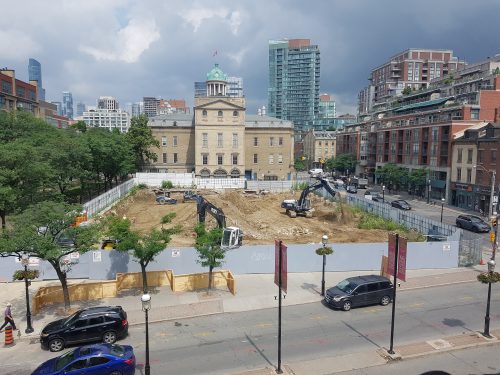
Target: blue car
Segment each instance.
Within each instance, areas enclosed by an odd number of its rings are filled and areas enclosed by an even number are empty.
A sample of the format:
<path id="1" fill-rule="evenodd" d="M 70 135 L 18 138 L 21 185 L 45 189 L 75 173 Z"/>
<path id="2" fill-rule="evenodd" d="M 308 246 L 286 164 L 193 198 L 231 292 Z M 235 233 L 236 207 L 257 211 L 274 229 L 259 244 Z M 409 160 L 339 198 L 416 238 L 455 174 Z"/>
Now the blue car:
<path id="1" fill-rule="evenodd" d="M 96 345 L 83 346 L 67 352 L 60 356 L 46 361 L 35 370 L 31 375 L 116 375 L 133 375 L 135 372 L 135 356 L 132 347 L 128 345 L 106 344 L 94 344 Z"/>

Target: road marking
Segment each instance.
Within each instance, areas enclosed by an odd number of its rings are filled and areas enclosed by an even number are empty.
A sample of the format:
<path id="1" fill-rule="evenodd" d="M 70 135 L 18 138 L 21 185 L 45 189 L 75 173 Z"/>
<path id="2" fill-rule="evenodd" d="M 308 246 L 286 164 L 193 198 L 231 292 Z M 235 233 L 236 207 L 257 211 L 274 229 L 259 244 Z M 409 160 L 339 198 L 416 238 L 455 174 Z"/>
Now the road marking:
<path id="1" fill-rule="evenodd" d="M 368 313 L 376 313 L 381 311 L 381 309 L 379 308 L 372 308 L 368 309 L 364 309 L 363 312 Z"/>
<path id="2" fill-rule="evenodd" d="M 423 303 L 414 303 L 410 305 L 408 306 L 410 307 L 419 307 L 423 306 Z"/>
<path id="3" fill-rule="evenodd" d="M 156 333 L 155 336 L 164 337 L 171 336 L 175 335 L 173 333 L 163 332 L 159 332 L 161 333 Z"/>
<path id="4" fill-rule="evenodd" d="M 313 320 L 320 320 L 328 318 L 328 316 L 324 315 L 314 315 L 316 316 L 311 316 L 310 319 Z"/>
<path id="5" fill-rule="evenodd" d="M 203 331 L 205 332 L 195 333 L 194 336 L 199 337 L 206 337 L 214 334 L 212 333 L 214 332 L 208 331 Z"/>
<path id="6" fill-rule="evenodd" d="M 459 299 L 463 300 L 470 300 L 475 299 L 471 296 L 464 296 Z"/>
<path id="7" fill-rule="evenodd" d="M 271 323 L 258 323 L 260 324 L 256 324 L 255 327 L 263 328 L 273 326 L 273 324 Z"/>

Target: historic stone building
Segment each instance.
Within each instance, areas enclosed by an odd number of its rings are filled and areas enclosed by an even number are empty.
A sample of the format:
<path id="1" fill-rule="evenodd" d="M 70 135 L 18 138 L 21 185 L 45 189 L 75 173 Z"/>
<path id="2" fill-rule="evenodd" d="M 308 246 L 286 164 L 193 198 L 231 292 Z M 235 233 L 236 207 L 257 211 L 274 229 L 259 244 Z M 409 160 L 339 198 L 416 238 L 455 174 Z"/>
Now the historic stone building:
<path id="1" fill-rule="evenodd" d="M 262 115 L 246 115 L 245 97 L 229 97 L 227 87 L 227 75 L 216 65 L 207 75 L 206 96 L 196 96 L 193 114 L 174 114 L 153 117 L 148 121 L 154 135 L 160 142 L 160 148 L 155 150 L 158 156 L 157 162 L 151 164 L 148 169 L 153 172 L 168 172 L 193 173 L 197 176 L 208 178 L 235 178 L 244 177 L 248 179 L 279 180 L 289 179 L 293 170 L 293 126 L 292 122 Z"/>

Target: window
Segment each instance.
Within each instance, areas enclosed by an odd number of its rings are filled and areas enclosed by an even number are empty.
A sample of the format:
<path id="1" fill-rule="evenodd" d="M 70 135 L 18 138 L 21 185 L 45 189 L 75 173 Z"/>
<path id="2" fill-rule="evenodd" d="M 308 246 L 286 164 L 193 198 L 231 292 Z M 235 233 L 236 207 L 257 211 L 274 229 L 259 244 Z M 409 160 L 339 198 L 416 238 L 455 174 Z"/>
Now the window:
<path id="1" fill-rule="evenodd" d="M 284 155 L 280 154 L 278 156 L 278 164 L 283 164 L 283 156 Z"/>
<path id="2" fill-rule="evenodd" d="M 208 165 L 208 154 L 202 154 L 202 164 L 204 165 Z"/>
<path id="3" fill-rule="evenodd" d="M 374 292 L 379 290 L 378 283 L 370 283 L 372 284 L 368 284 L 367 287 L 368 292 Z"/>
<path id="4" fill-rule="evenodd" d="M 223 117 L 223 111 L 219 110 L 218 113 L 218 117 Z"/>
<path id="5" fill-rule="evenodd" d="M 205 117 L 207 116 L 207 110 L 203 110 L 202 112 L 202 116 Z"/>
<path id="6" fill-rule="evenodd" d="M 108 363 L 109 361 L 109 359 L 105 357 L 99 356 L 95 357 L 91 357 L 89 360 L 89 367 L 102 365 Z"/>
<path id="7" fill-rule="evenodd" d="M 478 163 L 482 163 L 483 161 L 484 150 L 478 150 Z"/>
<path id="8" fill-rule="evenodd" d="M 167 138 L 166 136 L 162 136 L 161 140 L 162 142 L 162 146 L 167 146 Z"/>
<path id="9" fill-rule="evenodd" d="M 12 94 L 12 84 L 10 82 L 2 81 L 2 91 L 6 93 Z"/>
<path id="10" fill-rule="evenodd" d="M 222 146 L 223 148 L 223 133 L 217 133 L 217 147 L 221 148 Z"/>
<path id="11" fill-rule="evenodd" d="M 232 136 L 232 142 L 233 148 L 237 148 L 238 146 L 238 135 L 237 133 L 233 133 Z"/>
<path id="12" fill-rule="evenodd" d="M 238 163 L 238 154 L 232 154 L 232 163 L 233 165 L 237 165 Z"/>
<path id="13" fill-rule="evenodd" d="M 457 163 L 462 163 L 462 151 L 463 151 L 460 147 L 457 151 Z"/>
<path id="14" fill-rule="evenodd" d="M 462 173 L 462 168 L 457 168 L 457 181 L 460 182 L 462 178 L 461 173 L 462 175 L 461 171 Z"/>
<path id="15" fill-rule="evenodd" d="M 217 163 L 218 165 L 222 165 L 223 163 L 223 154 L 218 154 L 217 157 Z"/>
<path id="16" fill-rule="evenodd" d="M 83 359 L 75 362 L 73 364 L 66 368 L 65 372 L 67 372 L 82 369 L 86 368 L 87 359 Z"/>
<path id="17" fill-rule="evenodd" d="M 253 145 L 256 146 L 260 145 L 259 144 L 258 139 L 258 137 L 254 137 L 253 141 Z"/>
<path id="18" fill-rule="evenodd" d="M 204 148 L 208 148 L 208 133 L 202 133 L 202 147 Z"/>
<path id="19" fill-rule="evenodd" d="M 272 146 L 270 147 L 274 146 L 274 137 L 270 137 L 269 144 L 269 146 Z"/>
<path id="20" fill-rule="evenodd" d="M 468 149 L 467 158 L 467 162 L 468 164 L 472 163 L 473 151 L 473 149 Z"/>
<path id="21" fill-rule="evenodd" d="M 96 325 L 100 324 L 104 322 L 104 317 L 102 316 L 96 316 L 98 317 L 93 317 L 89 319 L 88 325 L 90 326 L 92 325 Z"/>
<path id="22" fill-rule="evenodd" d="M 176 163 L 178 162 L 178 155 L 179 154 L 175 153 L 173 155 L 173 162 Z"/>
<path id="23" fill-rule="evenodd" d="M 274 155 L 272 154 L 270 155 L 269 156 L 269 164 L 271 164 L 269 165 L 274 164 Z"/>
<path id="24" fill-rule="evenodd" d="M 365 285 L 361 285 L 359 286 L 354 290 L 359 294 L 366 293 L 367 291 L 367 286 Z"/>
<path id="25" fill-rule="evenodd" d="M 497 151 L 495 150 L 491 150 L 491 163 L 496 163 L 497 157 Z"/>
<path id="26" fill-rule="evenodd" d="M 74 326 L 76 327 L 74 328 L 81 328 L 87 326 L 87 319 L 81 319 L 77 320 Z"/>
<path id="27" fill-rule="evenodd" d="M 167 155 L 168 154 L 164 153 L 162 155 L 162 160 L 164 164 L 167 163 Z"/>
<path id="28" fill-rule="evenodd" d="M 178 144 L 178 136 L 173 136 L 173 146 L 177 146 Z"/>
<path id="29" fill-rule="evenodd" d="M 467 168 L 467 181 L 465 182 L 470 183 L 471 183 L 472 179 L 472 170 L 471 168 Z"/>
<path id="30" fill-rule="evenodd" d="M 253 157 L 253 163 L 256 164 L 258 163 L 258 154 L 254 154 Z"/>
<path id="31" fill-rule="evenodd" d="M 238 117 L 239 114 L 238 111 L 233 111 L 233 117 Z"/>

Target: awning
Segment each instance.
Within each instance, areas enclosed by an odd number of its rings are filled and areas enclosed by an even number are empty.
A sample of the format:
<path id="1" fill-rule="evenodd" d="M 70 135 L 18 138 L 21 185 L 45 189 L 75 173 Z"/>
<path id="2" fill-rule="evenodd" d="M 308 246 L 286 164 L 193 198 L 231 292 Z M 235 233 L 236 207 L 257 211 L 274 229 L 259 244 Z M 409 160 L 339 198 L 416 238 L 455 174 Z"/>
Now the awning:
<path id="1" fill-rule="evenodd" d="M 441 98 L 433 100 L 426 101 L 412 104 L 403 106 L 394 110 L 393 112 L 401 112 L 409 110 L 421 108 L 428 107 L 441 104 L 445 102 L 450 99 L 452 98 L 450 97 L 444 97 L 446 98 Z"/>

